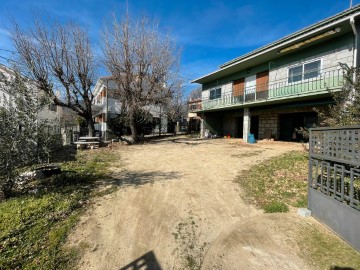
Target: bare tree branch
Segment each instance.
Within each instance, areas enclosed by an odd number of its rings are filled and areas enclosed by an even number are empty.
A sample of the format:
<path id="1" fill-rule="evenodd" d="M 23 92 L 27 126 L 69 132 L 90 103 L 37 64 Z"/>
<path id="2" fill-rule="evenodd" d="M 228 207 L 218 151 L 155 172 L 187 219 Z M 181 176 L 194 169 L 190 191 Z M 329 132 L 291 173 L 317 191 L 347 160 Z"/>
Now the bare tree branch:
<path id="1" fill-rule="evenodd" d="M 129 119 L 133 140 L 136 142 L 138 138 L 135 121 L 135 116 L 148 106 L 155 105 L 164 105 L 171 100 L 175 93 L 180 90 L 181 82 L 179 79 L 179 52 L 175 44 L 169 35 L 160 35 L 157 22 L 151 22 L 145 17 L 138 21 L 132 20 L 127 13 L 123 20 L 117 21 L 115 17 L 111 29 L 106 29 L 104 33 L 104 41 L 102 47 L 104 56 L 103 61 L 108 70 L 111 74 L 117 85 L 118 90 L 117 97 L 125 110 Z"/>
<path id="2" fill-rule="evenodd" d="M 53 100 L 54 104 L 71 109 L 86 120 L 89 128 L 89 134 L 94 134 L 94 124 L 92 114 L 92 102 L 94 97 L 90 88 L 94 85 L 94 59 L 90 41 L 87 32 L 77 25 L 72 23 L 66 24 L 61 24 L 55 21 L 42 21 L 39 16 L 34 16 L 34 23 L 28 32 L 20 28 L 16 22 L 13 23 L 12 38 L 13 43 L 19 54 L 19 62 L 22 63 L 21 70 L 37 82 L 39 88 L 41 89 Z"/>

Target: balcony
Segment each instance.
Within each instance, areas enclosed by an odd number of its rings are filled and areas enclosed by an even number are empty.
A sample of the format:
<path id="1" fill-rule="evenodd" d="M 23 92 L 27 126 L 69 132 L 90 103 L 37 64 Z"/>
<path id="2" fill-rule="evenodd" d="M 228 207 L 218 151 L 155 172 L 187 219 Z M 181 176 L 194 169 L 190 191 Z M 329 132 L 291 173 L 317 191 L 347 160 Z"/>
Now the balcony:
<path id="1" fill-rule="evenodd" d="M 190 106 L 190 111 L 194 112 L 201 111 L 205 111 L 223 108 L 234 107 L 242 107 L 254 103 L 261 103 L 285 99 L 293 99 L 301 97 L 328 93 L 329 90 L 340 90 L 343 85 L 343 70 L 339 67 L 322 70 L 320 71 L 318 76 L 313 78 L 290 83 L 291 79 L 288 77 L 268 82 L 264 84 L 248 87 L 244 87 L 239 91 L 236 92 L 230 91 L 223 93 L 220 98 L 212 99 L 209 98 L 201 100 L 201 104 L 194 106 Z M 218 88 L 222 87 L 221 84 Z"/>
<path id="2" fill-rule="evenodd" d="M 200 111 L 202 107 L 202 101 L 199 97 L 199 99 L 195 99 L 188 101 L 188 107 L 190 112 L 193 112 Z"/>

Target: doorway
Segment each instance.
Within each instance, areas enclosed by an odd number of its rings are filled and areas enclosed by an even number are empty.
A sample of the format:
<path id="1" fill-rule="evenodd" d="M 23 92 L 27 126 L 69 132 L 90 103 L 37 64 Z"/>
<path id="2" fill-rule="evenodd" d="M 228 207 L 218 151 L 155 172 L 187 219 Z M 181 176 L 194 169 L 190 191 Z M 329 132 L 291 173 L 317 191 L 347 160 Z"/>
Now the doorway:
<path id="1" fill-rule="evenodd" d="M 259 116 L 251 116 L 250 131 L 251 134 L 254 134 L 255 139 L 258 139 L 259 131 Z"/>
<path id="2" fill-rule="evenodd" d="M 236 117 L 235 120 L 235 136 L 238 138 L 243 138 L 243 117 Z"/>
<path id="3" fill-rule="evenodd" d="M 297 133 L 296 130 L 300 128 L 301 127 L 310 128 L 314 126 L 317 122 L 317 114 L 314 112 L 303 112 L 305 113 L 301 113 L 281 114 L 279 116 L 280 130 L 279 139 L 283 141 L 303 141 L 305 140 L 302 135 Z"/>

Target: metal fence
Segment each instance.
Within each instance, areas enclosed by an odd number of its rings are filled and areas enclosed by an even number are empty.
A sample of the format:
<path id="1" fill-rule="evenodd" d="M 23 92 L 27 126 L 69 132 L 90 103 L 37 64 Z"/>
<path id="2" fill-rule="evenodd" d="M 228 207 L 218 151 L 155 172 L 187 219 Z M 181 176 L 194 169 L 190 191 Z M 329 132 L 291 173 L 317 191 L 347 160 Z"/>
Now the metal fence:
<path id="1" fill-rule="evenodd" d="M 335 199 L 355 209 L 360 210 L 360 126 L 355 126 L 351 127 L 329 128 L 319 128 L 311 129 L 309 140 L 309 176 L 308 174 L 309 187 Z"/>

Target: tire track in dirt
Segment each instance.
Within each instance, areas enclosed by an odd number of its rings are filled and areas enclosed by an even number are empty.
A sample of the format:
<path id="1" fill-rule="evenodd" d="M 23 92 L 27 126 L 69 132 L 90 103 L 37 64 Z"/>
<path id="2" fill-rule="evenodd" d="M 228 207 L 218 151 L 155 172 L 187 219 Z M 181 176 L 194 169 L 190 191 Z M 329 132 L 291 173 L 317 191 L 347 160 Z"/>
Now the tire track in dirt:
<path id="1" fill-rule="evenodd" d="M 92 206 L 81 219 L 80 223 L 69 239 L 69 244 L 73 246 L 87 246 L 78 265 L 80 269 L 120 269 L 148 252 L 152 252 L 162 269 L 177 269 L 183 266 L 179 245 L 174 236 L 177 226 L 185 220 L 194 217 L 199 235 L 198 243 L 209 243 L 203 266 L 204 269 L 246 269 L 239 266 L 245 266 L 249 269 L 260 269 L 265 266 L 270 270 L 272 265 L 283 264 L 283 269 L 305 268 L 300 259 L 296 257 L 296 247 L 281 246 L 286 242 L 271 240 L 271 232 L 262 212 L 247 204 L 241 199 L 239 186 L 233 180 L 241 171 L 249 169 L 253 164 L 301 147 L 297 144 L 290 144 L 274 142 L 260 143 L 251 146 L 242 144 L 240 140 L 198 140 L 182 138 L 173 141 L 165 140 L 152 144 L 118 147 L 118 151 L 124 166 L 121 170 L 114 171 L 114 177 L 119 188 L 114 193 L 95 199 Z M 280 254 L 290 254 L 287 250 L 292 250 L 294 265 Z M 264 236 L 270 240 L 263 243 Z M 271 259 L 262 259 L 265 254 Z M 244 234 L 252 237 L 244 239 Z"/>

